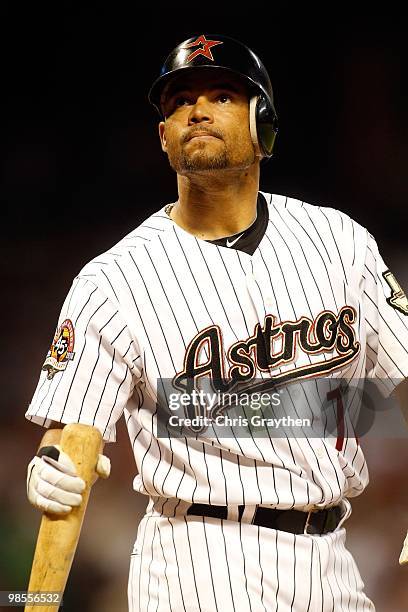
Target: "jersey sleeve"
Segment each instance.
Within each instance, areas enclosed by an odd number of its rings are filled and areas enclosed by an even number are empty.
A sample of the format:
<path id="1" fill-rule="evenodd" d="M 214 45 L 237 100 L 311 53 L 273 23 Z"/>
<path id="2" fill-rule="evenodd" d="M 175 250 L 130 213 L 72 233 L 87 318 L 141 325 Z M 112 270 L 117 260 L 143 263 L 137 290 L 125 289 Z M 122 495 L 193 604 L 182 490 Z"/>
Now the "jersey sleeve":
<path id="1" fill-rule="evenodd" d="M 62 307 L 56 331 L 43 365 L 37 387 L 25 416 L 30 420 L 46 427 L 53 421 L 64 423 L 81 423 L 95 426 L 100 430 L 105 441 L 116 441 L 115 424 L 122 414 L 135 386 L 141 379 L 140 357 L 136 348 L 136 341 L 132 336 L 116 305 L 93 282 L 81 277 L 76 277 Z"/>
<path id="2" fill-rule="evenodd" d="M 384 397 L 388 397 L 399 383 L 408 376 L 408 299 L 395 277 L 384 262 L 379 252 L 375 239 L 369 233 L 363 277 L 363 314 L 366 326 L 366 349 L 367 353 L 366 376 L 374 381 Z"/>

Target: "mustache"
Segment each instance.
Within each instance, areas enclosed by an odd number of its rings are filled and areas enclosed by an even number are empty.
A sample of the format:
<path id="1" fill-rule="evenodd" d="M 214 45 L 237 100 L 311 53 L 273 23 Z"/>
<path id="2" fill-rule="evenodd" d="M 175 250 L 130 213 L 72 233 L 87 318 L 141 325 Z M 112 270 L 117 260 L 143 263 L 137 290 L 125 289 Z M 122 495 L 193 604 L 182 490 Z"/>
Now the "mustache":
<path id="1" fill-rule="evenodd" d="M 198 128 L 193 129 L 186 133 L 182 139 L 183 144 L 187 142 L 197 134 L 204 135 L 212 136 L 218 138 L 222 140 L 222 133 L 219 131 L 214 129 L 210 130 L 211 129 L 200 127 L 196 127 Z"/>

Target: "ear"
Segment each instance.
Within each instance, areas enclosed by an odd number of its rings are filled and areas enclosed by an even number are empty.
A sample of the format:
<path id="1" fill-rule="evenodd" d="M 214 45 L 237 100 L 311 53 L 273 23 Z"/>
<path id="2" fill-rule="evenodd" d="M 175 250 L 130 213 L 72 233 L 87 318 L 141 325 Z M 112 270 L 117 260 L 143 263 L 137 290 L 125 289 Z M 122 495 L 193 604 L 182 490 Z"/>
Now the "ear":
<path id="1" fill-rule="evenodd" d="M 160 139 L 161 143 L 162 150 L 165 152 L 167 152 L 167 143 L 165 133 L 165 122 L 163 121 L 161 121 L 158 126 Z"/>

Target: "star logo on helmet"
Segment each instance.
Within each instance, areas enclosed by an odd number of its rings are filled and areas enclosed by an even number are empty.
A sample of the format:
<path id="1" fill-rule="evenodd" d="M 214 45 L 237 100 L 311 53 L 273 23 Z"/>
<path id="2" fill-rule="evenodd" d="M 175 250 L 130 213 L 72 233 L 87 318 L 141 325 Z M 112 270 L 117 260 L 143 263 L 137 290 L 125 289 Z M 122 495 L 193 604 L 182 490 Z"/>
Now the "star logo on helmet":
<path id="1" fill-rule="evenodd" d="M 215 41 L 206 39 L 205 35 L 200 35 L 196 40 L 188 44 L 183 47 L 185 49 L 195 47 L 199 45 L 203 45 L 194 51 L 187 57 L 186 61 L 189 62 L 196 58 L 200 54 L 214 62 L 211 50 L 211 47 L 221 44 L 223 44 L 223 41 Z"/>

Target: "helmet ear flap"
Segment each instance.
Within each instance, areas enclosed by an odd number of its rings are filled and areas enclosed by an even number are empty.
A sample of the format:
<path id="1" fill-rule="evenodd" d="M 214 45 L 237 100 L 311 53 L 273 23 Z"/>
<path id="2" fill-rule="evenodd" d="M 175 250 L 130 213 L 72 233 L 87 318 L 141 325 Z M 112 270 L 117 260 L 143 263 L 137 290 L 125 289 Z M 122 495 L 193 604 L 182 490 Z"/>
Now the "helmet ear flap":
<path id="1" fill-rule="evenodd" d="M 255 150 L 256 155 L 261 158 L 268 158 L 272 156 L 273 148 L 276 136 L 278 130 L 276 113 L 271 105 L 263 94 L 254 95 L 250 100 L 249 112 L 250 120 L 250 129 L 251 137 Z"/>
<path id="2" fill-rule="evenodd" d="M 262 158 L 263 156 L 258 138 L 257 127 L 257 105 L 259 96 L 255 95 L 250 99 L 249 108 L 250 133 L 256 156 Z"/>

